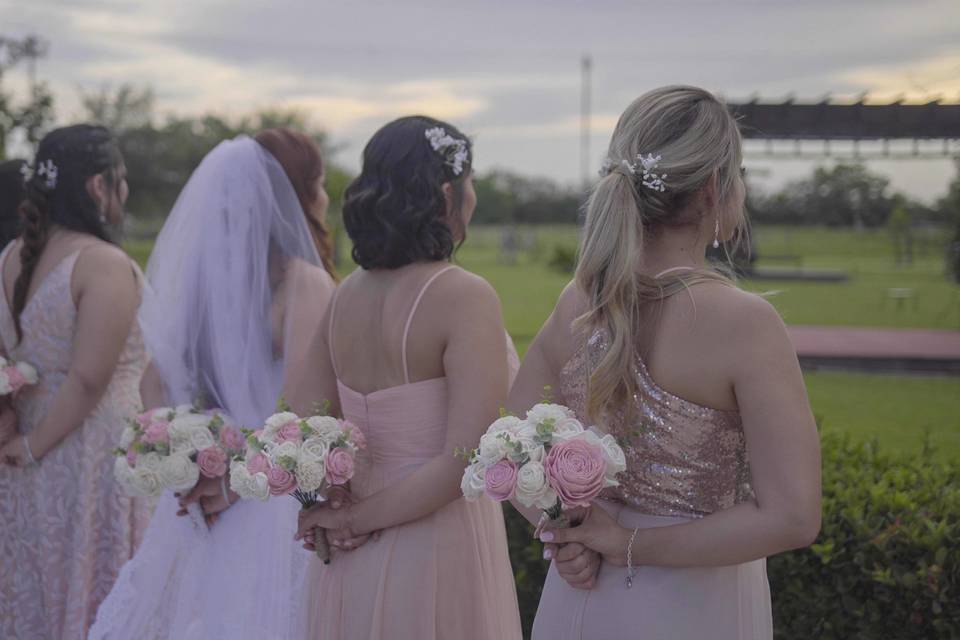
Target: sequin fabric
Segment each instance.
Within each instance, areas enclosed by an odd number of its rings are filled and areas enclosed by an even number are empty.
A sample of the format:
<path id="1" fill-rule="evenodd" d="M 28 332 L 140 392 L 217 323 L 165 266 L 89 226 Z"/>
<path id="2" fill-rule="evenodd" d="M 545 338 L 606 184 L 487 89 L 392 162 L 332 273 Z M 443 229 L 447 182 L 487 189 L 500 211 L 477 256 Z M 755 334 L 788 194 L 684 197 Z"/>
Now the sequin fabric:
<path id="1" fill-rule="evenodd" d="M 620 477 L 620 486 L 606 490 L 605 497 L 627 504 L 646 515 L 702 517 L 753 498 L 745 440 L 739 412 L 707 408 L 673 395 L 656 385 L 639 356 L 635 360 L 635 370 L 640 392 L 634 396 L 635 409 L 628 423 L 619 415 L 602 427 L 618 439 L 626 455 L 627 469 Z M 561 393 L 563 402 L 586 424 L 590 423 L 586 414 L 588 383 L 591 371 L 610 347 L 606 331 L 598 330 L 579 349 L 561 371 Z"/>

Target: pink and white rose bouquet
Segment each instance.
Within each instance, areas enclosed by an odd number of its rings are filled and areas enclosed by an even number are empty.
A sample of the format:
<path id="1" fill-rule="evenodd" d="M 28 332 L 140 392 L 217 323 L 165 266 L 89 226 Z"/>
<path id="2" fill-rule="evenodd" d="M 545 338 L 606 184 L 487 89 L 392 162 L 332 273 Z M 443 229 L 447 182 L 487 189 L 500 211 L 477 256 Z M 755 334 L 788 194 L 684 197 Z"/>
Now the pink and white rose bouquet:
<path id="1" fill-rule="evenodd" d="M 619 485 L 616 476 L 626 468 L 624 453 L 613 436 L 600 434 L 583 426 L 569 408 L 556 404 L 540 403 L 530 409 L 524 419 L 507 415 L 493 422 L 480 440 L 478 448 L 471 452 L 461 483 L 461 490 L 466 500 L 473 501 L 485 495 L 497 501 L 515 499 L 525 507 L 537 507 L 544 510 L 544 517 L 558 526 L 566 525 L 563 512 L 571 508 L 588 506 L 605 488 Z"/>
<path id="2" fill-rule="evenodd" d="M 214 478 L 226 475 L 230 458 L 242 455 L 245 445 L 243 433 L 220 411 L 200 411 L 189 405 L 174 407 L 162 407 L 145 411 L 129 421 L 115 450 L 114 476 L 122 488 L 131 496 L 155 497 L 167 490 L 181 492 L 191 490 L 201 477 Z M 203 519 L 198 507 L 192 503 L 194 523 L 202 523 Z"/>
<path id="3" fill-rule="evenodd" d="M 35 368 L 27 362 L 21 361 L 13 361 L 0 356 L 0 396 L 12 395 L 16 393 L 24 387 L 37 384 L 39 380 L 39 376 Z"/>
<path id="4" fill-rule="evenodd" d="M 255 431 L 247 431 L 245 454 L 232 461 L 230 471 L 231 487 L 240 497 L 266 500 L 271 496 L 292 495 L 305 510 L 323 501 L 324 491 L 330 486 L 346 484 L 353 477 L 357 452 L 365 447 L 365 439 L 359 428 L 349 422 L 324 415 L 316 415 L 303 418 L 289 411 L 282 411 L 269 417 L 263 427 Z M 322 531 L 315 531 L 315 544 L 317 556 L 326 563 L 330 561 L 329 549 Z"/>

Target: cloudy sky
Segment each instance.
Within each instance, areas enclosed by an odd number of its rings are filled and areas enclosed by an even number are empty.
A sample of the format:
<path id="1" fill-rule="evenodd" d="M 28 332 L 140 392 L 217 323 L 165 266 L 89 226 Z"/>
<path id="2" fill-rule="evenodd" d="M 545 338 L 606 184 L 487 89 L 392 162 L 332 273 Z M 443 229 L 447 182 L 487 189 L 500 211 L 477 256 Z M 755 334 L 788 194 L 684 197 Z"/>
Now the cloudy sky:
<path id="1" fill-rule="evenodd" d="M 950 101 L 960 100 L 960 3 L 956 0 L 819 0 L 789 1 L 492 0 L 468 2 L 428 0 L 360 1 L 155 0 L 149 3 L 114 0 L 0 0 L 0 33 L 17 36 L 35 32 L 51 42 L 50 54 L 39 64 L 38 75 L 53 86 L 61 123 L 79 118 L 79 90 L 130 83 L 154 87 L 160 112 L 243 114 L 275 105 L 302 109 L 341 146 L 335 161 L 355 170 L 363 143 L 378 126 L 398 115 L 419 111 L 450 120 L 476 138 L 478 170 L 501 167 L 572 183 L 580 176 L 579 140 L 580 58 L 588 52 L 593 60 L 591 167 L 598 167 L 619 111 L 644 90 L 668 83 L 695 83 L 734 99 L 755 96 L 775 101 L 793 93 L 798 99 L 818 100 L 828 93 L 840 102 L 867 92 L 874 102 L 897 97 L 919 101 L 938 95 Z M 955 169 L 948 160 L 877 162 L 870 166 L 891 176 L 896 187 L 928 202 L 942 194 Z M 810 170 L 811 162 L 782 162 L 753 157 L 746 162 L 768 189 Z M 4 78 L 7 87 L 23 91 L 26 78 L 16 73 Z"/>

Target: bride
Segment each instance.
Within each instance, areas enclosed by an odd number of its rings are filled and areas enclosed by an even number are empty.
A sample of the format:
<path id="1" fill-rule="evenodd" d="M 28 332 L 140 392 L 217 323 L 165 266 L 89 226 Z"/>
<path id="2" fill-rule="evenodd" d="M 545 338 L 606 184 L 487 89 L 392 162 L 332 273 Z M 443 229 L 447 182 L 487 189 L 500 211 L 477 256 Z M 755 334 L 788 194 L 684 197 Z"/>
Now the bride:
<path id="1" fill-rule="evenodd" d="M 139 317 L 153 362 L 140 387 L 147 407 L 199 402 L 208 407 L 220 407 L 242 426 L 256 426 L 272 413 L 285 378 L 295 378 L 300 364 L 296 356 L 304 351 L 335 287 L 330 260 L 330 244 L 324 221 L 328 199 L 323 187 L 323 167 L 319 150 L 309 137 L 283 129 L 264 130 L 254 139 L 244 136 L 221 143 L 205 157 L 184 188 L 160 234 L 148 266 L 149 283 Z M 292 543 L 299 508 L 295 500 L 239 503 L 219 479 L 200 484 L 179 502 L 171 493 L 163 496 L 137 555 L 125 567 L 99 612 L 89 638 L 288 638 L 305 636 L 305 610 L 300 606 L 306 554 Z M 181 517 L 185 498 L 198 499 L 211 528 Z"/>

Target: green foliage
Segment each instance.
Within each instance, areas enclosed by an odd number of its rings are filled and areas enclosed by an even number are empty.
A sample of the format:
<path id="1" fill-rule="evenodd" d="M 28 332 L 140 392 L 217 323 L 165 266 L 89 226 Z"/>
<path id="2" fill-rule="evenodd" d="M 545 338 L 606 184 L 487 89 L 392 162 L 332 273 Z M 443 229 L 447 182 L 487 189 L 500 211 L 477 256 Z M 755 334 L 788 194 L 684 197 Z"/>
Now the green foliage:
<path id="1" fill-rule="evenodd" d="M 857 444 L 847 435 L 825 432 L 822 439 L 823 461 L 823 521 L 821 533 L 813 546 L 769 558 L 768 571 L 773 597 L 776 634 L 777 639 L 810 638 L 835 639 L 858 638 L 869 639 L 960 638 L 960 469 L 954 464 L 937 463 L 929 447 L 920 453 L 891 455 L 880 451 L 877 443 Z"/>
<path id="2" fill-rule="evenodd" d="M 236 119 L 229 119 L 213 114 L 196 117 L 171 116 L 161 125 L 154 125 L 152 90 L 123 85 L 115 91 L 103 90 L 82 96 L 87 119 L 110 127 L 117 136 L 127 165 L 130 194 L 127 206 L 138 218 L 163 218 L 169 212 L 190 175 L 207 153 L 220 142 L 242 134 L 253 135 L 266 128 L 286 127 L 306 133 L 315 139 L 324 151 L 325 168 L 333 218 L 339 213 L 343 189 L 350 177 L 329 161 L 333 150 L 327 148 L 325 133 L 311 127 L 306 114 L 297 111 L 267 110 Z"/>
<path id="3" fill-rule="evenodd" d="M 572 274 L 576 268 L 577 256 L 577 249 L 568 245 L 555 245 L 548 261 L 548 266 L 555 271 L 566 274 Z"/>
<path id="4" fill-rule="evenodd" d="M 46 56 L 49 44 L 35 35 L 29 35 L 20 40 L 0 35 L 0 82 L 4 72 L 23 63 L 28 64 L 28 72 L 31 78 L 28 99 L 20 105 L 16 105 L 9 94 L 0 87 L 0 162 L 6 158 L 6 147 L 9 136 L 13 131 L 21 130 L 27 142 L 35 146 L 39 141 L 53 119 L 53 96 L 45 83 L 36 81 L 34 73 L 36 60 Z"/>
<path id="5" fill-rule="evenodd" d="M 573 224 L 577 221 L 582 197 L 579 191 L 561 187 L 552 181 L 540 178 L 530 178 L 504 171 L 495 170 L 484 176 L 475 180 L 475 189 L 479 198 L 474 220 L 481 224 L 489 224 L 510 222 L 528 224 L 561 223 Z"/>
<path id="6" fill-rule="evenodd" d="M 817 167 L 810 178 L 789 183 L 778 193 L 770 197 L 752 196 L 749 205 L 750 214 L 755 222 L 781 224 L 819 224 L 831 226 L 846 226 L 857 225 L 876 227 L 885 223 L 893 207 L 893 199 L 888 193 L 889 180 L 882 176 L 869 172 L 863 164 L 838 164 L 831 168 Z"/>

